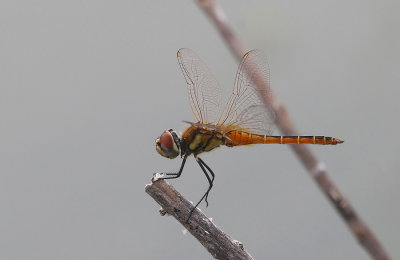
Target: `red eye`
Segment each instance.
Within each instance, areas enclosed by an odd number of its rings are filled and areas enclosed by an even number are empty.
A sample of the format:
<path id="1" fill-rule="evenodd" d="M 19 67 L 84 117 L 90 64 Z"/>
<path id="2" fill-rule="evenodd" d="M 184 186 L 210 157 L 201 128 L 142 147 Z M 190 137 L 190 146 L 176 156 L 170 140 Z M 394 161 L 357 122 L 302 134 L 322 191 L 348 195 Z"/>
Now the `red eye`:
<path id="1" fill-rule="evenodd" d="M 165 148 L 169 150 L 171 150 L 173 147 L 173 138 L 170 132 L 169 131 L 164 131 L 160 137 L 160 145 Z"/>

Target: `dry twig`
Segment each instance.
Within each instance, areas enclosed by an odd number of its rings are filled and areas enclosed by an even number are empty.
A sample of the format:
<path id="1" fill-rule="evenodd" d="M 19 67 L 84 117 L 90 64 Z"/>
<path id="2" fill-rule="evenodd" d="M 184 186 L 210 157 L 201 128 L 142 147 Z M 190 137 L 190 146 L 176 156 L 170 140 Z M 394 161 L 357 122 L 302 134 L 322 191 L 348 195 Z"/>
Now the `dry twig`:
<path id="1" fill-rule="evenodd" d="M 238 241 L 234 240 L 226 234 L 220 229 L 196 207 L 190 219 L 186 222 L 190 212 L 194 205 L 183 197 L 183 196 L 164 180 L 159 180 L 145 186 L 145 191 L 163 208 L 160 212 L 163 216 L 167 213 L 179 221 L 192 235 L 197 238 L 202 245 L 212 254 L 214 258 L 227 260 L 238 259 L 248 260 L 253 259 L 245 250 L 242 244 Z"/>
<path id="2" fill-rule="evenodd" d="M 361 219 L 350 203 L 342 194 L 336 185 L 329 177 L 326 169 L 323 163 L 319 162 L 307 146 L 299 145 L 293 145 L 292 148 L 312 177 L 337 210 L 356 238 L 359 242 L 372 257 L 376 259 L 390 259 L 389 256 L 374 234 L 365 223 Z M 235 57 L 240 61 L 245 53 L 245 47 L 234 33 L 228 22 L 225 14 L 222 9 L 211 0 L 197 0 L 198 4 L 212 21 L 218 31 Z M 277 116 L 277 125 L 284 135 L 298 135 L 298 131 L 295 128 L 284 105 L 278 100 L 276 96 L 272 95 L 263 100 L 272 106 Z"/>

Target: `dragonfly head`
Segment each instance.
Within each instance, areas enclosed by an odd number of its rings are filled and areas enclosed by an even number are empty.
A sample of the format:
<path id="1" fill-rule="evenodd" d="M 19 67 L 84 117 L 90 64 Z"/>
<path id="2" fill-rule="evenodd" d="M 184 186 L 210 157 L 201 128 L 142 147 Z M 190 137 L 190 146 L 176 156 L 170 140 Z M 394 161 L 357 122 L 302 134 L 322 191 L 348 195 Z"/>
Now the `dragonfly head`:
<path id="1" fill-rule="evenodd" d="M 167 158 L 173 159 L 177 157 L 180 153 L 180 141 L 178 136 L 176 132 L 171 129 L 164 131 L 159 138 L 156 139 L 156 149 L 159 154 Z"/>

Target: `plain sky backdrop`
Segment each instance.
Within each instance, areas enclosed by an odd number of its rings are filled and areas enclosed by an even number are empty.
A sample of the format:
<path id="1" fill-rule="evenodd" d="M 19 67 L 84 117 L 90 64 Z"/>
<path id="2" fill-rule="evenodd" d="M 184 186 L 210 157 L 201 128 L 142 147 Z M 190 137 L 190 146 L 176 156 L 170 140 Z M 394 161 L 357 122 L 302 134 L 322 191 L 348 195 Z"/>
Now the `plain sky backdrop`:
<path id="1" fill-rule="evenodd" d="M 101 1 L 2 0 L 0 6 L 0 259 L 211 259 L 209 253 L 172 218 L 159 216 L 159 207 L 144 191 L 144 185 L 150 182 L 153 172 L 177 170 L 181 161 L 162 158 L 155 151 L 154 139 L 169 127 L 182 131 L 186 126 L 181 120 L 193 121 L 184 81 L 176 60 L 176 51 L 183 47 L 191 48 L 206 62 L 222 86 L 225 97 L 230 93 L 237 67 L 236 62 L 209 21 L 193 1 L 137 1 L 131 0 Z M 327 166 L 331 177 L 380 239 L 394 259 L 400 259 L 400 162 L 399 158 L 400 64 L 400 1 L 353 0 L 327 1 L 308 0 L 228 1 L 219 1 L 238 35 L 249 49 L 261 49 L 268 55 L 272 89 L 286 105 L 301 134 L 334 136 L 346 140 L 341 146 L 309 147 Z M 202 157 L 216 174 L 215 185 L 209 197 L 210 207 L 201 209 L 223 230 L 242 243 L 255 259 L 369 259 L 342 220 L 308 175 L 288 146 L 279 145 L 221 148 Z M 198 201 L 207 187 L 207 181 L 195 161 L 190 158 L 181 178 L 170 182 L 191 201 Z"/>

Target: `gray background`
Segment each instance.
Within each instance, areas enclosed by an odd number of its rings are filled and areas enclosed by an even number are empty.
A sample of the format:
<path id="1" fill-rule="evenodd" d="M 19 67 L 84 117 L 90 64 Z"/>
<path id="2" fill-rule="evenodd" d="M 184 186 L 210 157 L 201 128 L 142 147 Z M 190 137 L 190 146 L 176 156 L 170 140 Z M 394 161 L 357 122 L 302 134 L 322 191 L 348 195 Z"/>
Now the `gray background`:
<path id="1" fill-rule="evenodd" d="M 162 158 L 155 151 L 154 139 L 167 127 L 183 131 L 186 125 L 180 120 L 193 120 L 186 96 L 185 84 L 176 60 L 176 51 L 182 47 L 192 48 L 208 65 L 222 85 L 225 97 L 230 93 L 237 65 L 213 27 L 193 1 L 49 1 L 20 1 L 2 0 L 0 7 L 0 259 L 207 259 L 212 258 L 192 236 L 183 234 L 182 227 L 169 217 L 159 217 L 158 206 L 144 191 L 144 184 L 149 183 L 153 172 L 178 169 L 181 161 Z M 345 144 L 334 147 L 312 147 L 313 152 L 327 164 L 331 176 L 395 259 L 400 258 L 399 235 L 400 162 L 398 153 L 400 57 L 399 41 L 400 1 L 309 1 L 271 1 L 220 1 L 236 31 L 249 49 L 262 49 L 269 58 L 272 88 L 286 105 L 302 135 L 327 135 L 344 138 Z M 250 253 L 257 259 L 368 259 L 345 225 L 302 167 L 288 146 L 272 145 L 230 149 L 222 148 L 203 157 L 217 175 L 208 208 L 200 207 L 226 232 L 243 243 Z M 207 187 L 207 181 L 191 157 L 182 177 L 172 183 L 188 198 L 196 202 Z"/>

